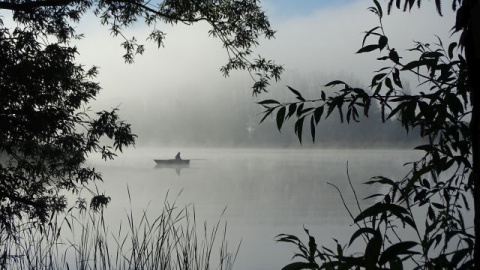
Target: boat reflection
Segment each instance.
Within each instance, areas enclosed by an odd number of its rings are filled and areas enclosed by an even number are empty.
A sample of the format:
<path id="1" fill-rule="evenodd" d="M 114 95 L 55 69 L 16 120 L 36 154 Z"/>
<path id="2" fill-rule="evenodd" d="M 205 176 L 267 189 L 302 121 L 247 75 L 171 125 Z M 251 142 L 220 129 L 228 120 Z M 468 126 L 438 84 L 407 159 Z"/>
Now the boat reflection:
<path id="1" fill-rule="evenodd" d="M 182 169 L 185 169 L 190 167 L 190 160 L 183 160 L 173 159 L 169 159 L 167 160 L 154 160 L 156 163 L 155 169 L 168 168 L 173 169 L 176 171 L 177 175 L 180 175 Z"/>

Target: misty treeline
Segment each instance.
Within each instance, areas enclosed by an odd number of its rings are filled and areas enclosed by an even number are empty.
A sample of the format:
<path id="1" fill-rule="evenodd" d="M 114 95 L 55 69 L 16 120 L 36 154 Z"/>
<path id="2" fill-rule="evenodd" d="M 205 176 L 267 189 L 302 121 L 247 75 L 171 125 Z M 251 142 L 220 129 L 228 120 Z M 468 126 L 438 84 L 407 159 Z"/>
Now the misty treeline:
<path id="1" fill-rule="evenodd" d="M 302 94 L 306 97 L 315 97 L 326 82 L 331 81 L 333 75 L 317 74 L 313 73 L 303 74 L 293 71 L 286 71 L 281 82 L 271 87 L 269 92 L 257 97 L 251 95 L 251 81 L 229 78 L 212 87 L 208 82 L 199 82 L 194 95 L 187 89 L 172 89 L 175 93 L 165 96 L 159 91 L 143 96 L 141 95 L 122 100 L 119 104 L 120 114 L 131 124 L 134 131 L 139 137 L 137 146 L 167 146 L 246 147 L 296 147 L 301 146 L 292 127 L 283 129 L 279 135 L 274 117 L 268 117 L 260 126 L 262 107 L 255 102 L 268 98 L 288 100 L 294 97 L 285 85 L 293 85 L 302 89 Z M 380 106 L 374 104 L 371 110 L 371 117 L 363 119 L 359 122 L 341 123 L 334 117 L 322 120 L 323 124 L 316 135 L 316 144 L 312 143 L 311 134 L 304 134 L 303 145 L 326 148 L 361 147 L 383 147 L 394 148 L 414 145 L 419 142 L 418 132 L 407 133 L 396 118 L 382 123 L 380 115 Z M 359 79 L 343 74 L 344 80 L 358 84 Z M 336 90 L 332 88 L 332 93 Z"/>

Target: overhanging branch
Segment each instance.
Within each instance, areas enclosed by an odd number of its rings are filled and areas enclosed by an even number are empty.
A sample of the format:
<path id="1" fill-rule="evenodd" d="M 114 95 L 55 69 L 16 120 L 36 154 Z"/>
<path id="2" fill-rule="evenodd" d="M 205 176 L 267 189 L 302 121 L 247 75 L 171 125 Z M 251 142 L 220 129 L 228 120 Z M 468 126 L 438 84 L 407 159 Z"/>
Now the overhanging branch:
<path id="1" fill-rule="evenodd" d="M 25 2 L 21 3 L 9 2 L 1 1 L 0 4 L 0 9 L 3 9 L 17 11 L 29 11 L 36 8 L 45 7 L 49 7 L 66 6 L 76 1 L 74 0 L 47 0 L 45 1 L 41 1 Z"/>

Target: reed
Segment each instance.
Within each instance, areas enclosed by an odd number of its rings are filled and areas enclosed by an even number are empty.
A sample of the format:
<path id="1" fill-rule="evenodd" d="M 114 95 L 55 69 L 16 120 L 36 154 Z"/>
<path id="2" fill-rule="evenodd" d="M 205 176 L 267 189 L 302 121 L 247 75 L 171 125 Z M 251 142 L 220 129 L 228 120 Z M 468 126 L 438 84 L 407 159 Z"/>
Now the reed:
<path id="1" fill-rule="evenodd" d="M 160 214 L 152 215 L 148 208 L 136 214 L 131 208 L 126 212 L 125 219 L 119 222 L 117 227 L 112 230 L 112 222 L 106 222 L 103 210 L 98 211 L 82 208 L 71 208 L 68 212 L 54 216 L 47 224 L 41 226 L 34 223 L 27 223 L 17 224 L 18 229 L 16 235 L 8 235 L 2 231 L 0 235 L 0 269 L 155 269 L 169 270 L 184 269 L 200 270 L 215 269 L 232 269 L 241 244 L 236 245 L 233 251 L 229 250 L 226 238 L 227 230 L 227 222 L 220 219 L 212 226 L 208 227 L 207 222 L 197 223 L 194 204 L 181 207 L 176 206 L 176 200 L 171 204 L 166 198 Z"/>

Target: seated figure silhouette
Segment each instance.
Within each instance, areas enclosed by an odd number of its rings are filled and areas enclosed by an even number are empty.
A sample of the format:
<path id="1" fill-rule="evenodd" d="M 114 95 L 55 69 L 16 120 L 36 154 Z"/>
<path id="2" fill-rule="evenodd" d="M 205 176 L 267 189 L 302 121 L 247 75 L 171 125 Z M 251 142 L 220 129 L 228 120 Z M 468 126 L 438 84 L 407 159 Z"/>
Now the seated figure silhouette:
<path id="1" fill-rule="evenodd" d="M 175 157 L 175 160 L 179 161 L 177 160 L 182 160 L 180 156 L 180 152 L 179 151 Z"/>

